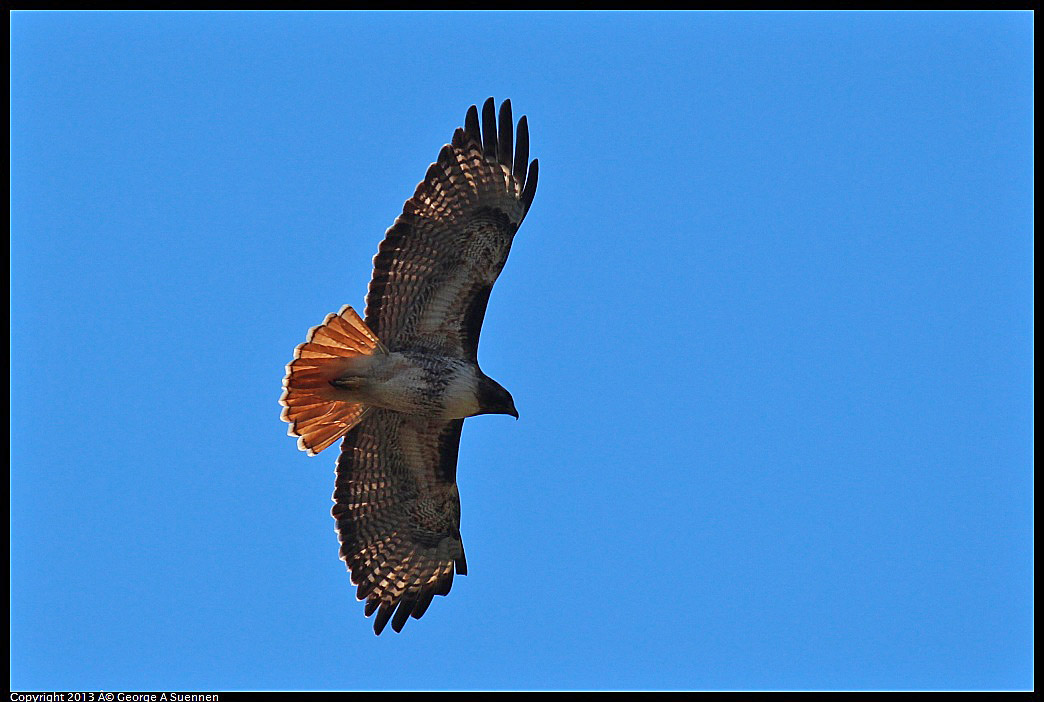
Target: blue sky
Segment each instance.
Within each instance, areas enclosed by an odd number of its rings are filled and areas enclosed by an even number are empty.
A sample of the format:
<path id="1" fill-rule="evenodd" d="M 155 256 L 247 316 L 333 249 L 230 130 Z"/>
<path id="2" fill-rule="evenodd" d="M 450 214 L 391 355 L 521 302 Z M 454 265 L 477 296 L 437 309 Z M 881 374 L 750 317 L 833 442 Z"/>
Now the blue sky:
<path id="1" fill-rule="evenodd" d="M 997 689 L 1032 688 L 1032 15 L 1028 13 L 896 14 L 425 14 L 21 13 L 11 15 L 11 686 L 16 689 L 426 689 L 430 688 Z M 541 185 L 489 304 L 479 355 L 484 370 L 513 393 L 522 420 L 486 415 L 465 423 L 458 468 L 469 575 L 401 633 L 375 637 L 338 555 L 330 512 L 335 449 L 309 459 L 286 434 L 277 403 L 284 366 L 308 329 L 345 303 L 361 308 L 378 242 L 470 105 L 493 95 L 528 116 Z"/>

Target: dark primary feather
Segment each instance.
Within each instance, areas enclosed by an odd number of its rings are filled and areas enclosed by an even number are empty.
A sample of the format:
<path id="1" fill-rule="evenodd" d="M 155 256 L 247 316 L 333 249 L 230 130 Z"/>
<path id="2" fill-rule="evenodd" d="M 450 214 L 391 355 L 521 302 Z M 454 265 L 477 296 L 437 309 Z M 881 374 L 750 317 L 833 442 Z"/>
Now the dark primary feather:
<path id="1" fill-rule="evenodd" d="M 481 134 L 479 126 L 477 106 L 473 105 L 467 111 L 465 119 L 465 131 L 472 140 L 481 144 Z"/>
<path id="2" fill-rule="evenodd" d="M 512 167 L 512 136 L 513 122 L 511 110 L 510 101 L 506 100 L 502 103 L 499 113 L 498 158 L 500 163 L 510 168 Z"/>
<path id="3" fill-rule="evenodd" d="M 498 159 L 498 135 L 496 121 L 495 105 L 493 99 L 489 98 L 483 105 L 482 118 L 482 123 L 484 154 L 488 160 L 494 161 Z"/>
<path id="4" fill-rule="evenodd" d="M 367 297 L 366 323 L 388 348 L 430 350 L 476 362 L 478 341 L 491 289 L 506 261 L 514 235 L 532 203 L 537 181 L 537 161 L 530 162 L 527 118 L 520 118 L 514 138 L 510 101 L 503 102 L 498 115 L 491 97 L 480 112 L 475 105 L 468 109 L 464 125 L 442 149 L 380 245 Z M 460 534 L 460 506 L 455 480 L 462 419 L 445 422 L 376 409 L 346 435 L 338 463 L 333 512 L 341 545 L 340 554 L 348 566 L 360 600 L 366 600 L 365 615 L 374 617 L 374 632 L 380 634 L 390 621 L 394 631 L 424 614 L 435 595 L 448 595 L 455 575 L 466 575 L 467 566 Z"/>
<path id="5" fill-rule="evenodd" d="M 513 169 L 513 177 L 518 181 L 524 181 L 525 177 L 529 151 L 528 125 L 526 115 L 519 120 L 517 127 L 517 143 L 515 149 L 515 155 Z"/>

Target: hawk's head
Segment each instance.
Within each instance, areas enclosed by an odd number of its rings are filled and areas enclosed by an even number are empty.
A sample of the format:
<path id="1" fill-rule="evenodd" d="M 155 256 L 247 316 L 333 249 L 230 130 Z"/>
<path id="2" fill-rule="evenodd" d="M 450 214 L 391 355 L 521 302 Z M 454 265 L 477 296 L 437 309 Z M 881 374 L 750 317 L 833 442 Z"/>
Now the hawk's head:
<path id="1" fill-rule="evenodd" d="M 507 414 L 518 419 L 519 416 L 510 393 L 498 383 L 484 374 L 480 374 L 478 388 L 478 403 L 481 410 L 475 414 Z"/>

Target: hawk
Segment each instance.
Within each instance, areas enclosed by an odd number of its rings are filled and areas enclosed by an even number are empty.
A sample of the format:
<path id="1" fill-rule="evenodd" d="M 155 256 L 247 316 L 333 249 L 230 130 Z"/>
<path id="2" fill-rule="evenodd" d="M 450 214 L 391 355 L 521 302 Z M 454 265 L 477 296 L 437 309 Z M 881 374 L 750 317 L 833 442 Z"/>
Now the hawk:
<path id="1" fill-rule="evenodd" d="M 337 464 L 332 513 L 340 543 L 340 557 L 346 564 L 368 617 L 375 614 L 374 630 L 379 636 L 389 621 L 398 633 L 410 617 L 421 618 L 435 595 L 448 595 L 455 575 L 466 575 L 467 568 L 460 530 L 460 502 L 455 478 L 463 419 L 482 414 L 506 414 L 519 418 L 510 392 L 482 372 L 476 359 L 479 336 L 491 289 L 504 266 L 513 238 L 534 200 L 539 162 L 529 160 L 529 132 L 525 115 L 514 125 L 510 101 L 503 101 L 498 114 L 490 97 L 480 112 L 473 104 L 449 144 L 444 146 L 378 248 L 366 299 L 365 320 L 347 305 L 309 331 L 306 342 L 297 346 L 283 382 L 282 416 L 301 449 L 314 456 L 344 436 Z"/>

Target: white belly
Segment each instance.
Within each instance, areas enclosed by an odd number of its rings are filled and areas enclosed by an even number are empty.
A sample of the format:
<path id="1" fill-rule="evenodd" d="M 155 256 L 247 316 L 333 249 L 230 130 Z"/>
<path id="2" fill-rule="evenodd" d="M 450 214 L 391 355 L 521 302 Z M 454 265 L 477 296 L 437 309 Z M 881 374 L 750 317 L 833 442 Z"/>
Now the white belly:
<path id="1" fill-rule="evenodd" d="M 476 395 L 477 379 L 477 368 L 473 365 L 457 359 L 442 358 L 435 356 L 395 352 L 375 358 L 364 377 L 358 377 L 349 387 L 345 386 L 345 400 L 406 413 L 442 419 L 460 418 L 474 415 L 480 410 Z"/>

